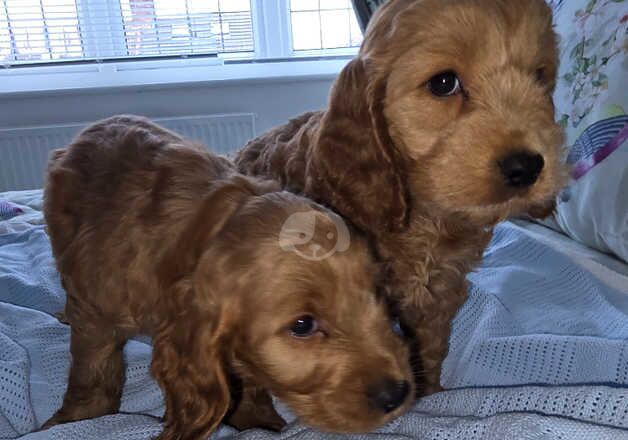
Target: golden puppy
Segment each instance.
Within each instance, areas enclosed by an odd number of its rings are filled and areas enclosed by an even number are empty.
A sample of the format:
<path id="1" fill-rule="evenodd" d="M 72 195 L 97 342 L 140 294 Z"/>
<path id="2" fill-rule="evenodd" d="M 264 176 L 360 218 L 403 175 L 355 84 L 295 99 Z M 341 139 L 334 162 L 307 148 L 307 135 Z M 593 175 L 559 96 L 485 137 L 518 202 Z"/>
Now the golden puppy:
<path id="1" fill-rule="evenodd" d="M 45 190 L 44 212 L 54 254 L 67 294 L 65 316 L 71 326 L 72 365 L 63 405 L 45 426 L 117 412 L 124 378 L 122 351 L 126 340 L 138 333 L 152 334 L 154 345 L 152 371 L 166 398 L 165 427 L 160 439 L 204 439 L 224 419 L 238 428 L 257 426 L 278 429 L 284 422 L 274 411 L 267 390 L 286 402 L 304 422 L 319 429 L 344 432 L 367 431 L 394 418 L 408 406 L 414 389 L 407 348 L 393 330 L 383 302 L 376 298 L 372 264 L 366 242 L 346 227 L 339 230 L 340 218 L 308 199 L 276 190 L 275 185 L 238 175 L 227 160 L 216 157 L 146 120 L 123 115 L 99 122 L 82 132 L 70 146 L 53 154 Z M 336 241 L 343 245 L 320 259 L 319 250 L 333 248 Z"/>
<path id="2" fill-rule="evenodd" d="M 446 353 L 451 320 L 467 295 L 466 274 L 479 262 L 496 222 L 518 213 L 548 214 L 565 175 L 561 159 L 562 132 L 554 121 L 553 92 L 557 67 L 557 50 L 550 9 L 543 0 L 389 0 L 376 12 L 368 27 L 358 55 L 342 71 L 334 84 L 327 110 L 303 115 L 249 142 L 235 160 L 241 172 L 276 179 L 285 187 L 327 204 L 371 236 L 381 262 L 389 266 L 389 277 L 384 286 L 397 304 L 403 321 L 416 333 L 426 383 L 419 393 L 439 391 L 440 365 Z"/>

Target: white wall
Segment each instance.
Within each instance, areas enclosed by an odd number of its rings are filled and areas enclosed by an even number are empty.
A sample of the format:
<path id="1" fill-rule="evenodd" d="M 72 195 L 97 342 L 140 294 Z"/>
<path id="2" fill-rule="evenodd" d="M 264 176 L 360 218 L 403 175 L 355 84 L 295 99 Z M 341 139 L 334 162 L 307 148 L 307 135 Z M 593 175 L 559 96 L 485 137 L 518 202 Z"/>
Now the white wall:
<path id="1" fill-rule="evenodd" d="M 154 118 L 164 118 L 194 115 L 239 113 L 252 113 L 256 115 L 255 132 L 259 134 L 304 112 L 325 107 L 329 90 L 335 74 L 320 76 L 212 81 L 203 83 L 194 82 L 164 86 L 132 86 L 121 88 L 39 91 L 12 93 L 0 93 L 0 128 L 11 128 L 85 124 L 116 114 L 122 113 L 143 115 Z M 60 135 L 58 129 L 50 131 L 50 136 L 38 137 L 33 141 L 22 142 L 17 150 L 11 142 L 0 144 L 0 191 L 41 187 L 44 171 L 50 149 L 62 146 L 57 144 Z M 68 138 L 67 133 L 63 138 L 62 144 Z M 16 133 L 12 129 L 7 133 Z"/>
<path id="2" fill-rule="evenodd" d="M 0 95 L 0 128 L 60 124 L 92 121 L 115 114 L 130 113 L 153 117 L 161 117 L 240 112 L 251 112 L 257 114 L 256 131 L 260 133 L 305 111 L 323 108 L 326 104 L 328 94 L 333 78 L 327 78 L 286 80 L 281 79 L 203 84 L 193 84 L 164 87 L 148 87 L 75 92 L 38 92 L 26 94 Z"/>

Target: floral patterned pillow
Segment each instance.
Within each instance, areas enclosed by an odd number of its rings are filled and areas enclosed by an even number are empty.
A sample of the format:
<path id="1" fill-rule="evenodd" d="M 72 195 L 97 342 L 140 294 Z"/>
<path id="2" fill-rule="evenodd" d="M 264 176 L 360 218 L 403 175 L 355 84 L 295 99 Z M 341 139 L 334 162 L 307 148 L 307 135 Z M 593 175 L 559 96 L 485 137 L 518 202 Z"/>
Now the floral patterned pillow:
<path id="1" fill-rule="evenodd" d="M 560 37 L 561 56 L 558 82 L 554 98 L 557 110 L 557 116 L 566 131 L 567 145 L 571 146 L 588 126 L 597 121 L 611 117 L 626 114 L 628 110 L 628 62 L 626 56 L 628 52 L 628 0 L 553 0 L 549 3 L 554 7 L 556 29 Z"/>
<path id="2" fill-rule="evenodd" d="M 628 262 L 628 30 L 628 0 L 551 0 L 550 4 L 554 9 L 556 29 L 561 39 L 561 56 L 558 81 L 554 98 L 558 119 L 564 127 L 569 151 L 567 160 L 572 167 L 570 186 L 559 196 L 554 219 L 544 223 L 562 231 L 574 239 L 603 252 L 611 253 Z"/>

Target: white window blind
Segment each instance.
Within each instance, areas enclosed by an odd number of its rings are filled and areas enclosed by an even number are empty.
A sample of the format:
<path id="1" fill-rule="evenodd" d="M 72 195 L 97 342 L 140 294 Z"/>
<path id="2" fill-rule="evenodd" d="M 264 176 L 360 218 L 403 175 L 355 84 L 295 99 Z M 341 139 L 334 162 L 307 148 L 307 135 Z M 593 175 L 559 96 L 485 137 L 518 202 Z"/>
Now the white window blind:
<path id="1" fill-rule="evenodd" d="M 292 32 L 293 51 L 318 50 L 358 47 L 362 40 L 362 35 L 350 0 L 290 0 L 290 17 Z"/>
<path id="2" fill-rule="evenodd" d="M 163 56 L 183 56 L 254 51 L 253 28 L 250 0 L 0 0 L 0 62 L 5 66 L 83 60 L 98 60 Z"/>

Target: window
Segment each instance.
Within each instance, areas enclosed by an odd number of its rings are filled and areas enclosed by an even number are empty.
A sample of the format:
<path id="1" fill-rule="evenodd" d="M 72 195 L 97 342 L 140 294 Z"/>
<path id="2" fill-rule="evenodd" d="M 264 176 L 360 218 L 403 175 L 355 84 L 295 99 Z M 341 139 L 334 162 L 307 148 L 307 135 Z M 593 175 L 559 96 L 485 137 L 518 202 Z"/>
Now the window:
<path id="1" fill-rule="evenodd" d="M 124 25 L 127 50 L 130 56 L 166 55 L 249 52 L 254 50 L 250 0 L 120 0 Z"/>
<path id="2" fill-rule="evenodd" d="M 0 0 L 0 67 L 74 61 L 178 56 L 219 55 L 229 58 L 286 58 L 294 56 L 323 55 L 351 52 L 360 44 L 362 37 L 349 0 Z"/>
<path id="3" fill-rule="evenodd" d="M 350 0 L 290 0 L 290 12 L 292 35 L 292 47 L 294 51 L 318 49 L 332 49 L 358 47 L 363 39 Z"/>
<path id="4" fill-rule="evenodd" d="M 82 47 L 76 6 L 73 1 L 55 0 L 0 0 L 0 56 L 3 63 L 23 63 L 35 61 L 49 61 L 82 58 Z"/>
<path id="5" fill-rule="evenodd" d="M 0 55 L 3 64 L 7 65 L 76 60 L 100 60 L 114 58 L 248 52 L 254 52 L 253 31 L 250 0 L 0 0 Z"/>

